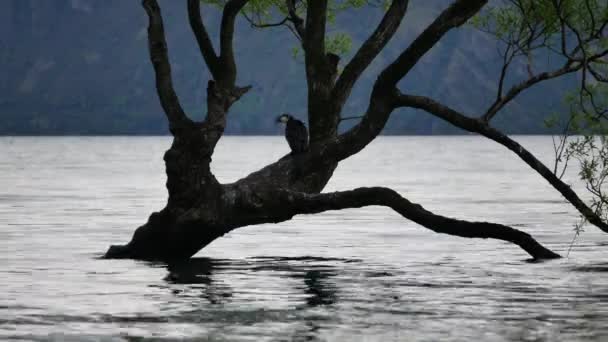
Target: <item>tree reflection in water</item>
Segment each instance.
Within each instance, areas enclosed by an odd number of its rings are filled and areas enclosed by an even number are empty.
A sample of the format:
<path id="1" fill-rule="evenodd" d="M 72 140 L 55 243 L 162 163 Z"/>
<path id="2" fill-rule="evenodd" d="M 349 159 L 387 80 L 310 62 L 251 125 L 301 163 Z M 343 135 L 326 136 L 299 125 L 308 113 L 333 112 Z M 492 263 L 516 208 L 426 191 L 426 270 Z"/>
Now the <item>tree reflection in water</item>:
<path id="1" fill-rule="evenodd" d="M 182 262 L 166 265 L 168 272 L 164 280 L 168 285 L 195 285 L 188 287 L 202 290 L 201 297 L 207 300 L 212 304 L 219 304 L 228 302 L 233 295 L 234 290 L 225 281 L 219 280 L 217 276 L 229 270 L 233 272 L 240 271 L 244 274 L 248 272 L 252 274 L 259 272 L 277 272 L 277 277 L 286 276 L 293 279 L 302 279 L 304 287 L 298 286 L 294 287 L 301 290 L 306 296 L 305 304 L 310 307 L 322 305 L 333 305 L 337 300 L 337 288 L 335 283 L 330 280 L 337 274 L 334 266 L 328 266 L 326 262 L 337 260 L 318 258 L 299 258 L 265 257 L 260 258 L 241 260 L 227 260 L 207 258 L 194 258 Z M 184 290 L 169 286 L 175 295 L 179 296 L 183 294 Z M 293 288 L 284 291 L 292 290 Z"/>

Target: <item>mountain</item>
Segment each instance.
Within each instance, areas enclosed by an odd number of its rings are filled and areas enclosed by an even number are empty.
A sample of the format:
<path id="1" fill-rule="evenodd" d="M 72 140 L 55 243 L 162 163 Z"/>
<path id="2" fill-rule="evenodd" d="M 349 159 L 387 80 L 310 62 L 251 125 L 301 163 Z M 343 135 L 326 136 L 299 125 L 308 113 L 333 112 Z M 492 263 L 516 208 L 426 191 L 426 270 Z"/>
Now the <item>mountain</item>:
<path id="1" fill-rule="evenodd" d="M 103 0 L 3 0 L 0 5 L 0 134 L 166 134 L 167 124 L 155 93 L 152 67 L 148 58 L 146 34 L 147 19 L 139 1 Z M 252 85 L 253 89 L 231 110 L 227 131 L 231 134 L 274 134 L 280 132 L 273 119 L 281 112 L 291 112 L 304 119 L 306 96 L 303 62 L 291 54 L 297 42 L 288 30 L 280 28 L 256 30 L 240 18 L 235 39 L 240 85 Z M 430 96 L 465 112 L 477 115 L 495 96 L 500 59 L 497 53 L 497 43 L 486 35 L 467 26 L 450 33 L 422 59 L 400 86 L 408 92 Z M 175 86 L 184 108 L 191 117 L 201 119 L 205 111 L 205 87 L 209 77 L 188 25 L 185 1 L 164 0 L 159 2 L 163 11 Z M 412 40 L 449 2 L 442 0 L 429 1 L 412 0 L 405 20 L 386 50 L 370 67 L 356 86 L 344 112 L 345 116 L 359 115 L 365 109 L 373 81 L 381 69 L 399 54 Z M 510 133 L 546 133 L 542 119 L 560 109 L 562 96 L 572 80 L 559 80 L 535 88 L 512 104 L 497 119 L 495 124 Z M 451 134 L 460 132 L 448 124 L 421 111 L 401 110 L 394 113 L 385 130 L 386 134 Z M 381 9 L 365 8 L 341 14 L 330 31 L 351 33 L 354 49 L 369 35 L 382 16 Z M 204 18 L 213 37 L 217 37 L 219 12 L 205 7 Z M 344 55 L 343 64 L 350 57 Z"/>

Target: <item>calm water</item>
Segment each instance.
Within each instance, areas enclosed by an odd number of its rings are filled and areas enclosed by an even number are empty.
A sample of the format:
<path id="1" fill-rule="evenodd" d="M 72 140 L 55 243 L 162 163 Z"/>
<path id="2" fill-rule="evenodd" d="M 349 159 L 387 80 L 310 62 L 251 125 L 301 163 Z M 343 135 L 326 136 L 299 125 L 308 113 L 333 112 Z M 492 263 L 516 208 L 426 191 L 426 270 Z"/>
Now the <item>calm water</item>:
<path id="1" fill-rule="evenodd" d="M 500 242 L 457 238 L 435 234 L 383 208 L 367 208 L 299 217 L 290 222 L 240 229 L 213 243 L 190 262 L 181 265 L 97 259 L 112 243 L 127 243 L 135 227 L 144 222 L 151 211 L 161 209 L 165 201 L 163 153 L 171 141 L 165 137 L 75 138 L 0 138 L 0 340 L 129 340 L 141 337 L 166 339 L 275 341 L 300 340 L 388 341 L 393 340 L 422 341 L 608 341 L 608 236 L 589 227 L 566 259 L 541 263 L 526 263 L 527 255 L 517 247 Z M 342 164 L 327 190 L 374 185 L 391 186 L 408 198 L 436 212 L 465 219 L 490 220 L 515 226 L 533 234 L 544 244 L 565 256 L 573 235 L 571 229 L 577 216 L 555 191 L 508 151 L 480 137 L 408 137 L 380 139 L 359 155 Z M 213 166 L 220 181 L 232 181 L 281 156 L 287 148 L 283 138 L 229 137 L 220 142 Z M 550 137 L 518 137 L 525 146 L 550 159 Z"/>

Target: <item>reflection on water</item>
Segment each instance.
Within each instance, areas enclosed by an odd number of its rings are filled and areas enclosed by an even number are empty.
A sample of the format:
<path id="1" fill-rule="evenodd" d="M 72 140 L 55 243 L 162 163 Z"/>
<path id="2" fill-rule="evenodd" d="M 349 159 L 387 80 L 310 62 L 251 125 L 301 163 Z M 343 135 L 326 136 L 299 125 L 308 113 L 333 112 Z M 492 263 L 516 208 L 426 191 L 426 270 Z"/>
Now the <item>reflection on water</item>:
<path id="1" fill-rule="evenodd" d="M 192 294 L 185 294 L 183 290 L 171 287 L 174 285 L 190 285 L 197 284 L 195 288 L 200 289 L 200 293 L 195 293 L 194 297 L 205 299 L 211 304 L 229 303 L 233 297 L 234 290 L 228 285 L 214 278 L 214 272 L 221 273 L 228 271 L 242 273 L 265 273 L 274 274 L 278 272 L 283 276 L 299 280 L 303 283 L 295 287 L 298 293 L 291 294 L 299 298 L 304 298 L 307 306 L 313 307 L 323 305 L 332 305 L 336 299 L 336 286 L 331 281 L 331 277 L 337 276 L 337 270 L 330 266 L 322 266 L 316 265 L 306 266 L 295 264 L 289 262 L 309 262 L 302 258 L 281 258 L 267 257 L 249 259 L 245 262 L 234 260 L 217 260 L 206 258 L 196 258 L 177 264 L 171 264 L 167 266 L 168 274 L 164 279 L 167 283 L 167 287 L 172 293 L 181 298 L 191 296 Z M 321 260 L 329 263 L 331 259 Z M 319 257 L 312 260 L 319 261 Z M 189 290 L 194 287 L 188 286 Z"/>
<path id="2" fill-rule="evenodd" d="M 605 257 L 608 238 L 590 227 L 576 244 L 569 258 L 541 263 L 526 263 L 527 254 L 503 242 L 463 239 L 433 234 L 382 208 L 367 208 L 299 217 L 288 223 L 245 228 L 220 239 L 191 260 L 171 265 L 125 260 L 103 260 L 98 258 L 109 244 L 124 242 L 151 211 L 161 207 L 165 198 L 162 154 L 168 143 L 167 138 L 14 138 L 10 144 L 0 137 L 0 339 L 32 340 L 139 340 L 143 337 L 181 340 L 310 341 L 327 340 L 402 341 L 475 340 L 490 341 L 608 341 L 608 264 Z M 466 219 L 484 219 L 510 224 L 533 234 L 545 245 L 565 255 L 572 237 L 571 226 L 577 216 L 543 181 L 498 147 L 474 137 L 383 138 L 339 168 L 329 190 L 368 185 L 387 185 L 434 211 Z M 222 181 L 232 181 L 287 151 L 281 138 L 224 138 L 213 166 Z M 539 153 L 549 155 L 550 139 L 524 136 L 523 144 Z"/>

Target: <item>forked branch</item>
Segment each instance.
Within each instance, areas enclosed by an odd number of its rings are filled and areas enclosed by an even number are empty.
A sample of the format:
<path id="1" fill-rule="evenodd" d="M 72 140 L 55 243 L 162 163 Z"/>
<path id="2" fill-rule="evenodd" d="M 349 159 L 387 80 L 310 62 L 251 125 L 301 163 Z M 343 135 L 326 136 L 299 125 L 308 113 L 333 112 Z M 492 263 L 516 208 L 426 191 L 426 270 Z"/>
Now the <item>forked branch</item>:
<path id="1" fill-rule="evenodd" d="M 412 43 L 400 56 L 383 71 L 379 77 L 378 82 L 387 87 L 391 87 L 397 84 L 416 64 L 448 31 L 465 23 L 481 9 L 488 1 L 486 0 L 456 0 L 433 21 Z"/>
<path id="2" fill-rule="evenodd" d="M 220 42 L 219 55 L 216 53 L 211 40 L 202 19 L 200 8 L 200 0 L 188 0 L 188 13 L 190 26 L 195 36 L 202 55 L 214 79 L 224 87 L 229 89 L 234 86 L 236 78 L 236 65 L 233 46 L 233 41 L 236 17 L 249 0 L 231 0 L 226 3 L 223 11 L 220 32 Z"/>
<path id="3" fill-rule="evenodd" d="M 200 51 L 212 75 L 214 80 L 208 82 L 207 93 L 207 115 L 200 128 L 208 153 L 212 153 L 215 146 L 223 134 L 226 124 L 226 114 L 231 105 L 247 92 L 251 87 L 235 87 L 237 69 L 234 55 L 233 42 L 236 17 L 249 0 L 229 0 L 224 7 L 220 30 L 220 55 L 216 54 L 202 19 L 200 11 L 200 0 L 188 0 L 188 10 L 190 25 L 196 37 Z"/>
<path id="4" fill-rule="evenodd" d="M 507 50 L 514 54 L 503 62 L 503 69 L 498 86 L 498 96 L 494 102 L 481 117 L 484 121 L 489 122 L 509 103 L 525 90 L 541 82 L 579 71 L 582 79 L 580 95 L 582 99 L 588 85 L 586 81 L 587 76 L 594 63 L 600 63 L 605 59 L 608 52 L 605 48 L 603 40 L 605 34 L 604 30 L 608 24 L 605 2 L 589 1 L 581 1 L 579 5 L 574 1 L 561 1 L 554 0 L 542 6 L 535 6 L 533 2 L 510 1 L 519 19 L 510 19 L 514 22 L 521 21 L 520 25 L 513 25 L 513 31 L 506 34 L 500 29 L 499 16 L 493 16 L 492 24 L 481 29 L 507 44 Z M 505 77 L 505 71 L 514 55 L 527 58 L 529 78 L 513 85 L 505 95 L 501 94 Z M 566 61 L 562 67 L 554 70 L 533 74 L 531 66 L 531 57 L 535 51 L 542 49 L 555 53 Z M 570 48 L 571 43 L 575 45 Z"/>
<path id="5" fill-rule="evenodd" d="M 446 9 L 406 48 L 396 60 L 383 70 L 375 82 L 368 107 L 361 121 L 348 131 L 340 135 L 336 141 L 335 145 L 327 148 L 328 153 L 337 159 L 342 160 L 360 151 L 381 133 L 394 108 L 393 102 L 396 92 L 396 85 L 437 42 L 450 30 L 463 24 L 474 15 L 486 4 L 488 0 L 456 0 Z"/>

